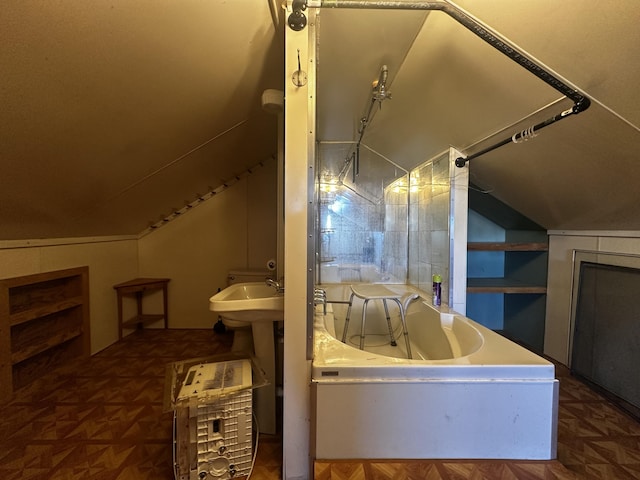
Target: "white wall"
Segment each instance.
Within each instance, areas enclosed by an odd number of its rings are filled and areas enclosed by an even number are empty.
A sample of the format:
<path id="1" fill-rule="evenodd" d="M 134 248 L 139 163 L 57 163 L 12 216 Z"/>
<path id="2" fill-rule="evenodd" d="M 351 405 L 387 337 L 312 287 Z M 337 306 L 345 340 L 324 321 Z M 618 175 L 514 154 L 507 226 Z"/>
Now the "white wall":
<path id="1" fill-rule="evenodd" d="M 544 353 L 567 366 L 569 362 L 569 350 L 572 282 L 573 268 L 573 250 L 582 250 L 634 254 L 640 254 L 640 232 L 580 231 L 549 231 L 549 264 L 548 275 Z"/>
<path id="2" fill-rule="evenodd" d="M 132 236 L 113 237 L 8 241 L 0 241 L 0 278 L 8 278 L 87 265 L 89 269 L 90 297 L 91 351 L 95 353 L 118 341 L 116 294 L 113 285 L 139 277 L 166 277 L 171 279 L 169 286 L 169 327 L 174 328 L 210 328 L 215 320 L 208 308 L 208 299 L 219 287 L 225 288 L 228 269 L 237 268 L 264 268 L 267 260 L 276 257 L 276 161 L 269 161 L 265 166 L 182 216 L 140 239 Z M 161 295 L 157 292 L 144 301 L 145 312 L 155 313 L 160 311 Z M 132 315 L 135 310 L 135 302 L 131 297 L 124 300 L 125 317 Z"/>
<path id="3" fill-rule="evenodd" d="M 247 178 L 246 193 L 248 203 L 247 224 L 248 245 L 246 266 L 251 269 L 266 269 L 266 261 L 277 258 L 277 204 L 278 172 L 276 160 L 270 160 L 266 165 Z M 278 120 L 274 117 L 274 122 Z"/>
<path id="4" fill-rule="evenodd" d="M 211 328 L 217 318 L 208 309 L 208 300 L 218 289 L 227 287 L 227 271 L 234 269 L 256 268 L 265 269 L 268 260 L 276 257 L 276 162 L 272 161 L 249 177 L 243 178 L 229 188 L 139 240 L 139 275 L 143 277 L 162 277 L 171 279 L 168 286 L 169 298 L 169 328 Z M 159 308 L 160 294 L 148 299 L 149 312 Z"/>
<path id="5" fill-rule="evenodd" d="M 91 350 L 93 354 L 118 340 L 116 295 L 112 285 L 137 277 L 138 270 L 137 239 L 129 237 L 120 239 L 116 237 L 107 237 L 103 239 L 74 239 L 25 242 L 23 246 L 12 248 L 0 248 L 0 278 L 8 278 L 33 274 L 81 266 L 89 266 Z"/>

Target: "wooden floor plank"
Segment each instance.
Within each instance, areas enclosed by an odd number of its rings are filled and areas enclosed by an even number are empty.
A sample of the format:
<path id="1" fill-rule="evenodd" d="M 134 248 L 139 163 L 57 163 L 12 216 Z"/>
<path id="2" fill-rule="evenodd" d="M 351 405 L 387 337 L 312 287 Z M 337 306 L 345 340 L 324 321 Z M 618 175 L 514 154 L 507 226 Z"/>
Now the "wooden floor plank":
<path id="1" fill-rule="evenodd" d="M 44 375 L 31 385 L 19 391 L 11 402 L 0 407 L 0 478 L 4 480 L 50 479 L 55 480 L 95 479 L 108 480 L 173 480 L 172 414 L 164 409 L 164 380 L 166 364 L 176 361 L 228 352 L 231 345 L 231 334 L 216 334 L 208 330 L 147 330 L 134 333 L 85 361 L 72 363 Z M 333 461 L 319 459 L 314 463 L 314 480 L 356 480 L 553 479 L 640 479 L 640 423 L 629 417 L 581 382 L 571 376 L 565 367 L 557 365 L 557 375 L 560 381 L 558 461 L 541 462 L 414 460 L 366 460 Z M 282 472 L 282 444 L 280 435 L 266 436 L 261 436 L 252 480 L 279 480 Z"/>

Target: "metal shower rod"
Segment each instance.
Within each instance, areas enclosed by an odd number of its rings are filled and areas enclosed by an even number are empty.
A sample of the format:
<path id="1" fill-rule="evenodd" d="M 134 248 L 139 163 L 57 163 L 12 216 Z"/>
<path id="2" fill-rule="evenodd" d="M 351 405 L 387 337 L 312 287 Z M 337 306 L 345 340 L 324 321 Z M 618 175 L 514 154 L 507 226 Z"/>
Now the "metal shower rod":
<path id="1" fill-rule="evenodd" d="M 508 138 L 465 158 L 460 157 L 456 159 L 456 166 L 463 167 L 471 160 L 511 142 L 517 143 L 528 138 L 535 136 L 535 132 L 573 114 L 577 114 L 589 108 L 591 101 L 587 96 L 570 86 L 534 61 L 504 39 L 500 37 L 459 8 L 447 2 L 441 1 L 367 0 L 293 0 L 292 8 L 297 15 L 302 15 L 302 11 L 308 7 L 315 8 L 383 9 L 418 10 L 431 10 L 442 11 L 490 45 L 555 89 L 573 101 L 573 107 Z"/>

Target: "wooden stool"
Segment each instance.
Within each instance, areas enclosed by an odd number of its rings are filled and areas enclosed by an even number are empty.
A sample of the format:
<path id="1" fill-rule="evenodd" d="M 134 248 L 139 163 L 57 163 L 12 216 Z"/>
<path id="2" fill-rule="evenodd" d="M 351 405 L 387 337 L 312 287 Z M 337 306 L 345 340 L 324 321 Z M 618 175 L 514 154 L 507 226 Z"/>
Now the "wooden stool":
<path id="1" fill-rule="evenodd" d="M 149 323 L 164 319 L 164 328 L 168 328 L 168 304 L 167 285 L 170 279 L 166 278 L 138 278 L 112 286 L 117 291 L 119 338 L 121 340 L 123 328 L 129 328 L 134 325 L 140 328 L 146 323 Z M 145 293 L 155 292 L 154 291 L 162 290 L 163 294 L 163 314 L 143 314 L 142 300 Z M 137 312 L 135 316 L 125 321 L 123 319 L 123 313 L 122 300 L 124 295 L 135 294 L 137 303 Z"/>

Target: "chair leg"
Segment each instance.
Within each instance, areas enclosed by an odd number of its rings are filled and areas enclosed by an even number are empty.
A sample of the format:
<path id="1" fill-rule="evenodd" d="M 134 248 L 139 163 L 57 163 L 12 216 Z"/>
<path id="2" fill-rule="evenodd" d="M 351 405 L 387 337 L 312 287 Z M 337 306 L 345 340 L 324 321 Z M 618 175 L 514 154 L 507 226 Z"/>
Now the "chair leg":
<path id="1" fill-rule="evenodd" d="M 406 321 L 404 311 L 402 305 L 398 299 L 392 299 L 398 304 L 400 311 L 401 319 L 403 330 L 403 332 L 405 339 L 407 354 L 407 359 L 412 359 L 412 355 L 410 346 L 410 342 L 408 332 L 406 325 Z"/>
<path id="2" fill-rule="evenodd" d="M 349 300 L 345 321 L 342 338 L 342 343 L 346 343 L 346 339 L 348 328 L 350 317 L 353 302 L 354 294 L 352 293 Z"/>
<path id="3" fill-rule="evenodd" d="M 390 345 L 393 346 L 397 346 L 396 340 L 395 340 L 391 323 L 387 304 L 386 299 L 383 299 L 383 304 L 386 316 L 387 323 L 389 331 L 390 341 Z"/>
<path id="4" fill-rule="evenodd" d="M 360 346 L 360 350 L 364 350 L 365 334 L 366 313 L 367 305 L 369 301 L 369 299 L 365 299 L 363 304 L 362 319 L 361 325 Z"/>

